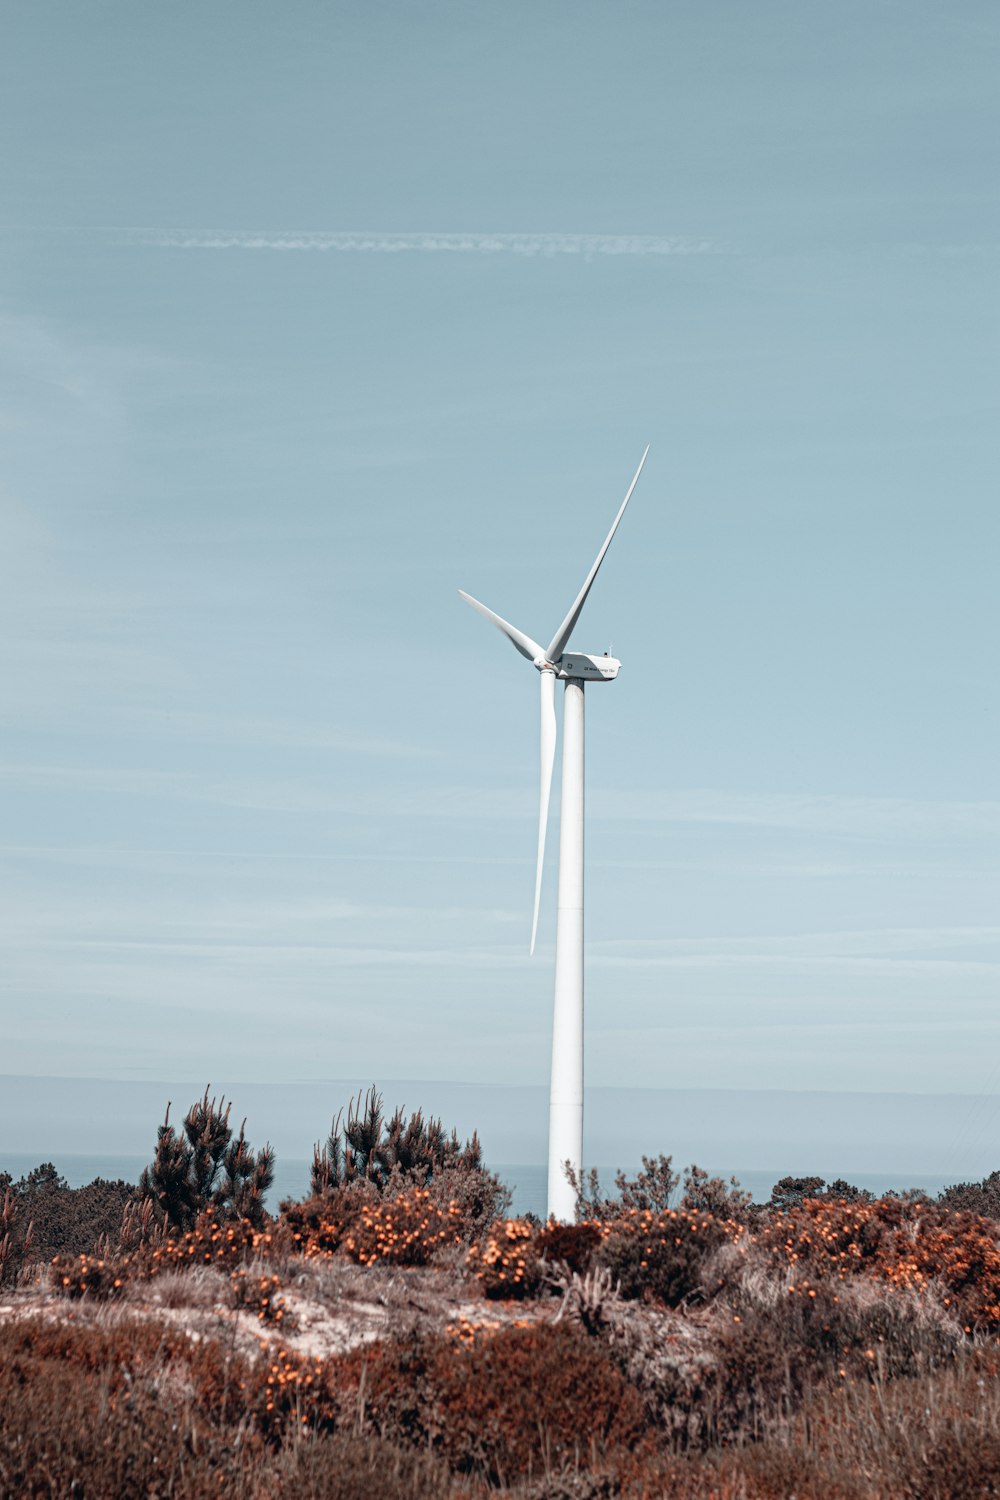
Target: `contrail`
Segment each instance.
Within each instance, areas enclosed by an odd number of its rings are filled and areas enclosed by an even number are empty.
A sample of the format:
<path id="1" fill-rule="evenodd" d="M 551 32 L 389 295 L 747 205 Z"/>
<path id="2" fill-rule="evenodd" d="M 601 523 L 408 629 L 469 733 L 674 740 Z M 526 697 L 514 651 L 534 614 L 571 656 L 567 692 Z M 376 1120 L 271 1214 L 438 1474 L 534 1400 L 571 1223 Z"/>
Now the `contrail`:
<path id="1" fill-rule="evenodd" d="M 609 235 L 542 233 L 443 233 L 421 232 L 393 233 L 349 231 L 189 231 L 137 227 L 114 231 L 130 243 L 157 248 L 204 250 L 315 251 L 355 254 L 417 254 L 506 255 L 549 258 L 562 255 L 634 257 L 719 254 L 723 252 L 712 241 L 648 235 Z"/>

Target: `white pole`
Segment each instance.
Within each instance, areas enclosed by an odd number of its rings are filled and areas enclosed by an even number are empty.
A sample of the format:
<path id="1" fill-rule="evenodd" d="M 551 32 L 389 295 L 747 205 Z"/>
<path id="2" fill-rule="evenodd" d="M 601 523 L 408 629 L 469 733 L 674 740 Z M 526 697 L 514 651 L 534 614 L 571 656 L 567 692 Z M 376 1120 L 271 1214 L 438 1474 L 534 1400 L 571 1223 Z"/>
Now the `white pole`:
<path id="1" fill-rule="evenodd" d="M 561 1221 L 572 1222 L 575 1214 L 575 1195 L 565 1176 L 564 1163 L 569 1161 L 578 1175 L 582 1172 L 583 1085 L 584 960 L 584 681 L 569 679 L 565 683 L 564 705 L 562 777 L 560 804 L 560 841 L 552 1059 L 551 1069 L 548 1186 L 548 1215 Z"/>

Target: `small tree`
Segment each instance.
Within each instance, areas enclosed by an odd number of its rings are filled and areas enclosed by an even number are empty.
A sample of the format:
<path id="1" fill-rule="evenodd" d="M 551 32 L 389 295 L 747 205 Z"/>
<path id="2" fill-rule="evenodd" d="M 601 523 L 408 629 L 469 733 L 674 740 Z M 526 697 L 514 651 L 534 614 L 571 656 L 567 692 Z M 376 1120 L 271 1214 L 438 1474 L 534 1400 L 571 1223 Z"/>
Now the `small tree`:
<path id="1" fill-rule="evenodd" d="M 874 1194 L 868 1190 L 860 1188 L 839 1177 L 828 1184 L 824 1196 L 831 1199 L 847 1202 L 869 1203 L 874 1201 Z"/>
<path id="2" fill-rule="evenodd" d="M 212 1206 L 223 1218 L 242 1218 L 258 1227 L 265 1221 L 264 1195 L 273 1182 L 275 1154 L 269 1144 L 255 1153 L 245 1139 L 245 1119 L 235 1140 L 229 1122 L 231 1103 L 210 1097 L 207 1087 L 203 1098 L 191 1106 L 179 1133 L 169 1124 L 170 1103 L 163 1123 L 158 1129 L 156 1150 L 152 1164 L 144 1169 L 138 1186 L 141 1197 L 152 1199 L 168 1224 L 183 1231 L 191 1226 L 202 1211 Z"/>
<path id="3" fill-rule="evenodd" d="M 577 1174 L 569 1162 L 564 1168 L 568 1180 L 576 1195 L 576 1216 L 578 1220 L 612 1220 L 627 1210 L 662 1212 L 668 1208 L 680 1182 L 680 1174 L 672 1170 L 672 1156 L 660 1155 L 654 1158 L 642 1156 L 642 1170 L 631 1179 L 620 1169 L 615 1174 L 616 1196 L 605 1196 L 601 1190 L 597 1170 L 593 1168 L 586 1174 Z"/>
<path id="4" fill-rule="evenodd" d="M 710 1175 L 703 1169 L 693 1164 L 685 1170 L 680 1208 L 704 1212 L 719 1218 L 743 1222 L 747 1219 L 752 1203 L 752 1194 L 742 1189 L 735 1176 L 731 1176 L 728 1183 L 720 1177 Z"/>
<path id="5" fill-rule="evenodd" d="M 806 1199 L 821 1197 L 825 1186 L 825 1180 L 817 1176 L 798 1177 L 786 1176 L 778 1181 L 772 1189 L 769 1207 L 780 1212 L 785 1212 L 800 1205 Z"/>
<path id="6" fill-rule="evenodd" d="M 458 1228 L 463 1237 L 472 1238 L 510 1207 L 510 1192 L 485 1166 L 477 1133 L 463 1143 L 454 1129 L 448 1135 L 439 1118 L 425 1117 L 419 1109 L 408 1116 L 401 1106 L 386 1120 L 381 1093 L 373 1086 L 353 1099 L 334 1119 L 326 1143 L 315 1146 L 310 1185 L 314 1198 L 339 1198 L 342 1210 L 348 1198 L 372 1194 L 391 1197 L 415 1187 L 428 1189 L 437 1207 L 457 1206 L 460 1217 Z"/>
<path id="7" fill-rule="evenodd" d="M 939 1196 L 939 1201 L 950 1209 L 970 1212 L 1000 1221 L 1000 1171 L 994 1171 L 978 1183 L 958 1183 L 946 1187 Z"/>
<path id="8" fill-rule="evenodd" d="M 404 1107 L 398 1107 L 386 1124 L 382 1094 L 373 1086 L 348 1104 L 346 1124 L 342 1109 L 334 1119 L 325 1145 L 315 1145 L 311 1178 L 313 1194 L 323 1194 L 356 1181 L 367 1181 L 383 1192 L 393 1175 L 405 1177 L 407 1184 L 426 1186 L 436 1174 L 453 1167 L 475 1172 L 483 1170 L 481 1146 L 476 1133 L 462 1145 L 455 1129 L 447 1136 L 440 1119 L 425 1117 L 419 1108 L 407 1118 Z"/>

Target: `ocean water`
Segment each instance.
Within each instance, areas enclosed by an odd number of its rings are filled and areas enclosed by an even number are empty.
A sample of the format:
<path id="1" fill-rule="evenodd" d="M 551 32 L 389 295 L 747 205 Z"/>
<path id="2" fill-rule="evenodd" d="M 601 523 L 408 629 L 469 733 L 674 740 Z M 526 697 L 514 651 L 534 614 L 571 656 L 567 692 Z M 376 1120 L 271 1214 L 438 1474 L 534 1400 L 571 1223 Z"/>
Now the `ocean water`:
<path id="1" fill-rule="evenodd" d="M 136 1182 L 149 1157 L 141 1156 L 82 1155 L 64 1154 L 53 1164 L 74 1188 L 99 1178 Z M 531 1212 L 543 1219 L 546 1211 L 547 1169 L 543 1164 L 497 1164 L 490 1165 L 512 1191 L 512 1212 L 516 1215 Z M 927 1174 L 845 1173 L 848 1181 L 877 1194 L 918 1187 L 935 1197 L 952 1179 Z M 284 1198 L 302 1199 L 309 1191 L 310 1160 L 277 1159 L 274 1183 L 267 1197 L 268 1206 L 273 1212 Z M 767 1202 L 774 1184 L 785 1174 L 781 1169 L 751 1170 L 708 1168 L 712 1173 L 728 1179 L 735 1175 L 744 1189 L 750 1191 L 755 1201 Z M 0 1171 L 8 1171 L 16 1181 L 40 1163 L 37 1157 L 20 1153 L 0 1153 Z M 598 1167 L 600 1178 L 605 1191 L 614 1183 L 615 1167 Z M 637 1169 L 631 1165 L 625 1169 L 630 1174 Z"/>

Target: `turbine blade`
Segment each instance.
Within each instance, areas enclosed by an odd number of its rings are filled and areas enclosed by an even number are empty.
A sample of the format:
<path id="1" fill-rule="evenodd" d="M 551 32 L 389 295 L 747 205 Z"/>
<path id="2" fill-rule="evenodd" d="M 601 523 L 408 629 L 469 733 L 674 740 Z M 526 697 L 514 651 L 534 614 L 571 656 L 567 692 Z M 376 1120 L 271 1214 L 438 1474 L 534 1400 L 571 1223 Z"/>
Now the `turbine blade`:
<path id="1" fill-rule="evenodd" d="M 649 450 L 647 445 L 631 483 L 603 545 L 574 603 L 545 653 L 548 660 L 555 662 L 565 649 L 585 603 L 591 587 L 605 556 L 638 480 Z"/>
<path id="2" fill-rule="evenodd" d="M 503 632 L 521 654 L 533 662 L 544 655 L 543 646 L 522 632 L 477 600 L 460 589 L 459 595 L 478 612 Z"/>
<path id="3" fill-rule="evenodd" d="M 535 889 L 530 948 L 529 953 L 534 954 L 539 914 L 547 826 L 557 735 L 555 700 L 556 674 L 549 669 L 540 672 L 540 797 Z"/>

